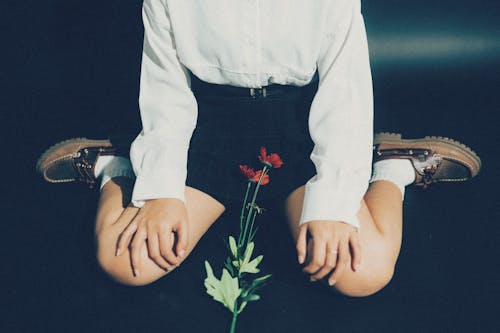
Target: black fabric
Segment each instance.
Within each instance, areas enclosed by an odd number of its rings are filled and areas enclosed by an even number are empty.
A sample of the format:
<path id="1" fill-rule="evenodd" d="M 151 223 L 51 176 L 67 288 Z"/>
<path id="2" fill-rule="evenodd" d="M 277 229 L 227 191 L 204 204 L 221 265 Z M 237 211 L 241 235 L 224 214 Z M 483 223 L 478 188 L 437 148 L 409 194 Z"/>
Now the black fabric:
<path id="1" fill-rule="evenodd" d="M 248 89 L 224 85 L 218 85 L 205 82 L 192 75 L 192 89 L 198 103 L 198 114 L 197 123 L 190 144 L 186 185 L 196 188 L 210 195 L 228 207 L 235 201 L 241 201 L 244 195 L 247 182 L 240 170 L 239 165 L 247 165 L 257 171 L 264 166 L 258 159 L 261 146 L 265 147 L 268 153 L 278 153 L 284 163 L 280 168 L 270 169 L 270 183 L 263 186 L 259 192 L 259 198 L 263 202 L 283 201 L 290 192 L 302 185 L 315 174 L 315 167 L 309 157 L 313 147 L 307 124 L 310 105 L 317 88 L 317 81 L 301 87 L 295 86 L 272 86 L 267 96 L 253 97 L 241 92 Z"/>

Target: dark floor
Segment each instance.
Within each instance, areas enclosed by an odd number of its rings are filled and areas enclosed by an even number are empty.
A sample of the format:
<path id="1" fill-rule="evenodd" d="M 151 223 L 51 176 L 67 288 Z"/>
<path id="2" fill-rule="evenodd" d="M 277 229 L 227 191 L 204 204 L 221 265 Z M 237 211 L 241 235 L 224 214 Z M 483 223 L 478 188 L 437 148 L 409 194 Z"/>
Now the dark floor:
<path id="1" fill-rule="evenodd" d="M 122 5 L 122 1 L 52 1 L 36 6 L 23 2 L 11 10 L 3 22 L 12 23 L 3 51 L 10 61 L 4 64 L 8 79 L 2 98 L 1 120 L 8 135 L 3 166 L 9 169 L 4 175 L 2 241 L 4 268 L 0 271 L 3 287 L 0 332 L 228 332 L 229 312 L 205 294 L 203 283 L 205 275 L 203 260 L 209 260 L 214 266 L 224 258 L 224 248 L 221 237 L 235 226 L 237 214 L 226 213 L 204 237 L 192 254 L 175 273 L 147 287 L 131 288 L 115 284 L 99 271 L 94 256 L 92 233 L 97 194 L 77 185 L 50 185 L 42 182 L 33 170 L 36 158 L 48 145 L 65 138 L 79 136 L 98 137 L 138 128 L 137 96 L 141 39 L 139 3 Z M 437 185 L 425 190 L 408 188 L 404 205 L 404 241 L 393 281 L 377 295 L 362 299 L 351 299 L 335 295 L 320 285 L 308 283 L 295 262 L 295 250 L 283 217 L 270 207 L 259 221 L 261 225 L 257 241 L 258 252 L 264 254 L 263 269 L 273 274 L 272 280 L 261 292 L 262 300 L 247 307 L 238 321 L 239 332 L 387 332 L 391 331 L 454 332 L 498 331 L 500 232 L 500 201 L 497 195 L 500 174 L 498 101 L 500 69 L 499 55 L 474 58 L 457 55 L 448 61 L 432 59 L 415 63 L 383 61 L 384 48 L 375 48 L 373 67 L 377 130 L 400 131 L 406 136 L 439 135 L 452 137 L 472 147 L 483 160 L 483 171 L 469 183 Z M 373 4 L 367 4 L 365 14 L 370 39 L 376 41 L 383 17 Z M 489 22 L 492 9 L 482 2 L 472 7 Z M 390 8 L 392 1 L 377 1 Z"/>

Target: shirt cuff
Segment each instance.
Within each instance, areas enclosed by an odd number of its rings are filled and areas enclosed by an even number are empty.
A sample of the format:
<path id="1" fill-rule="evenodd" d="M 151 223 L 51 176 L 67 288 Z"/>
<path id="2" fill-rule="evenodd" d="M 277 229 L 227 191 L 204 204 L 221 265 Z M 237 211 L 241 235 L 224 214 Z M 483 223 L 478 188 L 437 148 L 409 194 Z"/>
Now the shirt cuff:
<path id="1" fill-rule="evenodd" d="M 356 191 L 349 191 L 319 187 L 309 181 L 305 186 L 305 192 L 302 211 L 300 219 L 299 225 L 315 220 L 338 221 L 353 225 L 359 233 L 360 225 L 357 214 L 361 206 L 361 199 Z"/>
<path id="2" fill-rule="evenodd" d="M 143 206 L 146 200 L 165 198 L 178 198 L 186 204 L 185 193 L 185 183 L 178 181 L 180 175 L 173 175 L 169 177 L 164 173 L 160 176 L 139 176 L 136 178 L 131 201 L 134 206 L 139 208 Z"/>

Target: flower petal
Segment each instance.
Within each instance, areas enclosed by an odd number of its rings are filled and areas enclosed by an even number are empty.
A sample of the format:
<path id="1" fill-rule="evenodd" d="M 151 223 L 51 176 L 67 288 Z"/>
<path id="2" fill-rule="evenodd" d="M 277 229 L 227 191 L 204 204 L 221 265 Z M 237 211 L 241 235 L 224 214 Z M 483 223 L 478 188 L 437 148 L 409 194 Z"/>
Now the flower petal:
<path id="1" fill-rule="evenodd" d="M 269 157 L 268 161 L 271 163 L 274 168 L 278 168 L 282 166 L 284 164 L 280 157 L 277 153 L 272 153 Z"/>
<path id="2" fill-rule="evenodd" d="M 254 169 L 249 167 L 246 165 L 239 165 L 240 170 L 247 178 L 251 178 L 254 177 L 255 173 Z"/>

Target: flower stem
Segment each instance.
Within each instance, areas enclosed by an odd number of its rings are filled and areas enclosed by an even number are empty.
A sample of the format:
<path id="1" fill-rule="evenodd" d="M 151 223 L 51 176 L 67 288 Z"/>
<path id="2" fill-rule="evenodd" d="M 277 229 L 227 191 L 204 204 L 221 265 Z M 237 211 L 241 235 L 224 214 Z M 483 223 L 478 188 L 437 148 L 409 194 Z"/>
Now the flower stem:
<path id="1" fill-rule="evenodd" d="M 257 226 L 253 232 L 253 234 L 252 232 L 249 236 L 249 238 L 248 242 L 251 242 L 254 238 L 259 228 L 259 226 Z"/>
<path id="2" fill-rule="evenodd" d="M 243 203 L 240 215 L 240 230 L 238 240 L 238 247 L 237 249 L 239 254 L 240 249 L 242 244 L 241 244 L 243 228 L 243 221 L 245 214 L 245 208 L 247 203 L 249 191 L 250 191 L 251 185 L 252 184 L 249 180 L 247 186 L 247 187 Z"/>
<path id="3" fill-rule="evenodd" d="M 248 211 L 246 222 L 245 220 L 245 225 L 242 242 L 242 247 L 246 247 L 245 241 L 247 234 L 247 230 L 249 225 L 251 213 L 252 213 L 254 208 L 255 202 L 259 188 L 260 188 L 261 181 L 262 181 L 269 168 L 267 165 L 265 165 L 255 188 L 250 206 L 249 213 Z"/>
<path id="4" fill-rule="evenodd" d="M 236 331 L 236 324 L 238 313 L 238 312 L 235 307 L 233 313 L 231 326 L 230 331 L 230 333 L 235 333 Z M 236 300 L 235 302 L 235 306 L 237 304 Z"/>
<path id="5" fill-rule="evenodd" d="M 248 239 L 247 241 L 247 245 L 250 241 L 251 243 L 252 237 L 252 233 L 254 225 L 255 219 L 257 215 L 258 211 L 256 210 L 253 215 L 250 228 L 249 233 Z"/>

